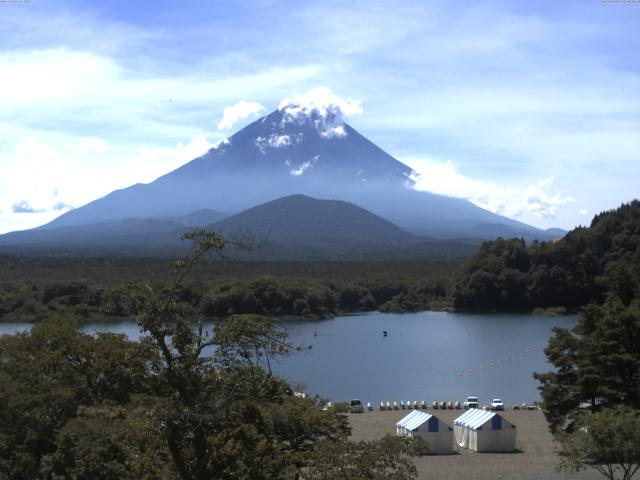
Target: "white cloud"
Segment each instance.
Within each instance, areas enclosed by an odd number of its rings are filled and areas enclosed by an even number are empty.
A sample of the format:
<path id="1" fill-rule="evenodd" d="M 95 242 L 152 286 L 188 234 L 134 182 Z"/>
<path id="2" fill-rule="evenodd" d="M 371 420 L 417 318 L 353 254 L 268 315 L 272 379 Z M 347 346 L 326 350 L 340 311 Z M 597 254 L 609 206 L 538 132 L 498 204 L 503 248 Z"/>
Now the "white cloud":
<path id="1" fill-rule="evenodd" d="M 291 135 L 271 135 L 269 139 L 269 145 L 275 148 L 280 148 L 292 145 Z"/>
<path id="2" fill-rule="evenodd" d="M 273 90 L 290 91 L 291 86 L 318 74 L 321 68 L 315 65 L 292 65 L 285 67 L 273 64 L 264 67 L 234 71 L 214 72 L 208 65 L 196 65 L 188 69 L 150 69 L 151 65 L 133 65 L 120 58 L 101 53 L 62 47 L 0 51 L 0 126 L 5 129 L 4 123 L 33 132 L 59 133 L 65 135 L 106 137 L 114 148 L 125 142 L 144 141 L 166 145 L 167 140 L 175 141 L 205 130 L 211 118 L 231 98 L 247 95 L 256 95 Z M 238 102 L 221 125 L 227 128 L 243 114 L 257 111 L 262 106 L 255 102 Z"/>
<path id="3" fill-rule="evenodd" d="M 254 143 L 261 153 L 265 154 L 268 147 L 273 148 L 283 148 L 302 142 L 303 138 L 303 134 L 301 133 L 294 135 L 284 134 L 280 135 L 273 133 L 267 138 L 260 136 L 257 137 Z"/>
<path id="4" fill-rule="evenodd" d="M 78 143 L 74 150 L 75 153 L 82 155 L 88 153 L 96 153 L 100 154 L 105 152 L 107 149 L 107 143 L 103 139 L 92 136 L 87 137 L 83 137 Z"/>
<path id="5" fill-rule="evenodd" d="M 553 191 L 554 187 L 554 177 L 548 177 L 532 184 L 521 187 L 508 186 L 467 177 L 457 171 L 453 163 L 449 161 L 437 161 L 432 159 L 412 158 L 403 161 L 417 172 L 412 178 L 416 182 L 414 188 L 435 193 L 469 200 L 478 206 L 498 214 L 513 218 L 531 216 L 547 219 L 555 218 L 557 207 L 576 201 L 573 197 Z"/>
<path id="6" fill-rule="evenodd" d="M 52 207 L 53 210 L 56 211 L 70 210 L 74 208 L 72 205 L 67 204 L 63 202 L 56 202 Z"/>
<path id="7" fill-rule="evenodd" d="M 290 169 L 290 174 L 295 177 L 303 175 L 306 171 L 313 167 L 315 163 L 320 159 L 320 155 L 315 155 L 311 160 L 307 160 L 294 167 Z M 292 162 L 289 159 L 285 160 L 285 164 L 288 168 L 292 166 Z"/>
<path id="8" fill-rule="evenodd" d="M 65 138 L 53 144 L 29 138 L 15 146 L 12 152 L 0 152 L 0 164 L 3 174 L 0 181 L 0 233 L 11 230 L 31 228 L 48 222 L 73 206 L 83 205 L 116 189 L 123 188 L 139 182 L 149 182 L 166 173 L 205 153 L 210 149 L 229 144 L 227 139 L 214 145 L 203 135 L 196 135 L 187 143 L 179 143 L 174 147 L 152 147 L 145 144 L 117 149 L 102 149 L 106 142 L 81 137 L 72 142 Z M 1 182 L 2 178 L 9 178 L 11 182 Z"/>
<path id="9" fill-rule="evenodd" d="M 293 169 L 290 170 L 291 175 L 294 176 L 299 176 L 303 175 L 305 171 L 309 169 L 313 164 L 313 162 L 311 161 L 305 161 L 297 167 Z"/>
<path id="10" fill-rule="evenodd" d="M 45 162 L 49 161 L 58 156 L 58 150 L 54 147 L 48 144 L 37 141 L 32 138 L 28 138 L 15 147 L 15 154 L 20 158 L 38 158 Z"/>
<path id="11" fill-rule="evenodd" d="M 239 121 L 252 116 L 253 115 L 258 114 L 264 111 L 265 107 L 259 103 L 251 101 L 246 101 L 242 100 L 230 106 L 225 107 L 223 113 L 223 117 L 218 124 L 218 130 L 226 130 L 230 129 Z"/>
<path id="12" fill-rule="evenodd" d="M 326 138 L 342 137 L 346 135 L 344 124 L 347 117 L 359 114 L 363 111 L 360 101 L 344 99 L 336 95 L 327 87 L 323 86 L 311 90 L 303 94 L 285 98 L 280 103 L 278 109 L 284 112 L 283 122 L 303 121 L 309 119 L 313 121 L 319 133 Z"/>
<path id="13" fill-rule="evenodd" d="M 12 205 L 12 212 L 18 214 L 29 213 L 27 214 L 38 213 L 45 211 L 42 209 L 37 209 L 33 207 L 25 200 L 20 201 L 16 202 Z"/>
<path id="14" fill-rule="evenodd" d="M 74 51 L 63 48 L 53 49 L 0 51 L 0 102 L 8 106 L 32 107 L 45 106 L 71 99 L 75 103 L 79 98 L 94 103 L 98 100 L 95 94 L 98 89 L 116 79 L 121 73 L 119 66 L 110 58 L 86 52 Z"/>
<path id="15" fill-rule="evenodd" d="M 211 148 L 216 149 L 223 149 L 231 144 L 231 142 L 229 138 L 225 138 L 220 140 L 214 144 Z M 204 139 L 204 143 L 208 144 L 208 141 L 206 141 L 206 136 Z"/>
<path id="16" fill-rule="evenodd" d="M 586 216 L 588 213 L 588 209 L 580 209 L 578 212 L 578 214 L 582 216 Z"/>
<path id="17" fill-rule="evenodd" d="M 329 114 L 333 111 L 339 111 L 342 115 L 349 116 L 363 113 L 361 102 L 353 100 L 348 100 L 337 96 L 327 86 L 322 86 L 313 89 L 303 94 L 296 95 L 283 99 L 277 107 L 281 110 L 286 109 L 287 112 L 293 115 L 297 112 L 303 112 L 307 114 L 314 111 L 321 115 L 325 116 Z"/>

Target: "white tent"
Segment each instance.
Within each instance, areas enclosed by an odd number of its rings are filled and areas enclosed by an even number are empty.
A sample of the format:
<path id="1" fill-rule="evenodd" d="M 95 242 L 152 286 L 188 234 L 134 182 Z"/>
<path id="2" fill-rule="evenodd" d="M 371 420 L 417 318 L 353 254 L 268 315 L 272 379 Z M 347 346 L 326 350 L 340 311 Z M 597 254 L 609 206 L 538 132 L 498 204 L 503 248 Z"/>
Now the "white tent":
<path id="1" fill-rule="evenodd" d="M 453 453 L 453 432 L 452 428 L 442 422 L 436 417 L 420 410 L 414 410 L 397 423 L 397 435 L 411 437 L 418 436 L 424 439 L 427 443 L 428 449 L 430 453 Z"/>
<path id="2" fill-rule="evenodd" d="M 501 416 L 495 412 L 476 409 L 469 409 L 454 421 L 454 433 L 456 444 L 460 447 L 466 448 L 478 452 L 513 452 L 515 449 L 516 435 L 516 427 Z"/>

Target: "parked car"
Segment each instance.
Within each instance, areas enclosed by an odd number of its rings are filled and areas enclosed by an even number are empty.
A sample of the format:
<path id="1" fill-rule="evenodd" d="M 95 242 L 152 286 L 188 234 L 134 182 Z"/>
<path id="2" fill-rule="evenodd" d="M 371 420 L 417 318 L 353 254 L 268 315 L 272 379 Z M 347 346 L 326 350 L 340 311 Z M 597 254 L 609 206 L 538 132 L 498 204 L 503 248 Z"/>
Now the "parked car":
<path id="1" fill-rule="evenodd" d="M 468 396 L 466 401 L 464 403 L 464 407 L 465 409 L 474 408 L 478 408 L 479 404 L 478 399 L 478 397 L 474 396 Z"/>
<path id="2" fill-rule="evenodd" d="M 350 409 L 351 413 L 363 413 L 364 411 L 364 406 L 360 399 L 355 399 L 350 401 Z"/>
<path id="3" fill-rule="evenodd" d="M 504 404 L 502 400 L 498 398 L 494 398 L 491 403 L 491 410 L 504 410 Z"/>

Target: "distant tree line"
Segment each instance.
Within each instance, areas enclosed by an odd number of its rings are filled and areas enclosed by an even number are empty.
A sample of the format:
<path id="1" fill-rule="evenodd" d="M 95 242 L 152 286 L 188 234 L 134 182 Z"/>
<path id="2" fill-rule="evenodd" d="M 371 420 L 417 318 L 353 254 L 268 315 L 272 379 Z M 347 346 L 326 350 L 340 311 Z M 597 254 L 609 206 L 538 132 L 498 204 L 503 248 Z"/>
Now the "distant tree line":
<path id="1" fill-rule="evenodd" d="M 369 266 L 342 264 L 331 265 L 301 264 L 296 266 L 269 264 L 243 277 L 216 277 L 208 275 L 209 270 L 203 269 L 180 288 L 179 297 L 210 318 L 222 318 L 230 314 L 256 314 L 276 317 L 327 318 L 342 314 L 375 310 L 394 312 L 415 311 L 446 306 L 446 284 L 456 265 L 444 264 L 425 264 L 421 270 L 402 264 L 377 265 L 373 263 Z M 145 271 L 145 264 L 134 260 L 130 272 L 121 267 L 112 273 L 108 264 L 92 265 L 89 274 L 78 272 L 57 277 L 48 275 L 41 279 L 39 275 L 44 266 L 29 258 L 31 276 L 15 278 L 5 271 L 0 276 L 0 322 L 36 322 L 55 314 L 68 314 L 80 319 L 106 321 L 133 317 L 133 313 L 122 300 L 118 288 L 123 281 L 133 279 L 160 287 L 170 281 L 165 272 L 154 272 L 150 274 L 151 279 L 135 278 L 135 268 Z M 240 269 L 249 268 L 240 261 L 229 266 Z M 224 266 L 216 263 L 211 269 Z"/>

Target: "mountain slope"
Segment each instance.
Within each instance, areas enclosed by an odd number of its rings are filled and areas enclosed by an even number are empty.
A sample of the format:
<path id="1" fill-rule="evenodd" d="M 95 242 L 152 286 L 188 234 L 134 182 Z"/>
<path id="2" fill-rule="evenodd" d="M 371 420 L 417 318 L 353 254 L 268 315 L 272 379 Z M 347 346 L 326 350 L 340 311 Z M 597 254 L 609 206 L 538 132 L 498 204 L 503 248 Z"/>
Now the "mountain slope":
<path id="1" fill-rule="evenodd" d="M 43 228 L 53 228 L 133 217 L 141 218 L 182 215 L 201 208 L 212 208 L 225 211 L 238 212 L 273 199 L 302 192 L 313 196 L 343 198 L 341 193 L 368 181 L 381 187 L 404 186 L 412 170 L 383 151 L 347 125 L 343 125 L 344 135 L 324 136 L 312 118 L 289 119 L 283 111 L 278 110 L 244 128 L 202 156 L 148 184 L 138 184 L 112 193 L 81 208 L 68 212 Z"/>
<path id="2" fill-rule="evenodd" d="M 229 238 L 247 239 L 253 244 L 259 246 L 264 258 L 276 260 L 357 260 L 423 258 L 457 259 L 466 258 L 479 244 L 471 242 L 439 241 L 423 237 L 406 231 L 383 218 L 351 203 L 335 200 L 321 200 L 298 194 L 274 200 L 249 209 L 213 224 L 213 228 Z"/>
<path id="3" fill-rule="evenodd" d="M 151 218 L 127 218 L 120 220 L 48 229 L 37 229 L 15 232 L 0 236 L 0 248 L 8 250 L 25 252 L 37 250 L 43 250 L 74 252 L 80 250 L 97 252 L 126 250 L 131 252 L 143 251 L 147 248 L 176 246 L 182 233 L 191 229 L 211 225 L 225 217 L 222 213 L 209 209 L 203 209 L 181 217 Z"/>
<path id="4" fill-rule="evenodd" d="M 286 244 L 309 245 L 321 245 L 327 243 L 357 243 L 365 248 L 385 244 L 415 243 L 423 239 L 418 236 L 405 231 L 388 221 L 351 203 L 333 200 L 320 200 L 301 195 L 291 195 L 252 208 L 223 220 L 214 225 L 215 229 L 227 234 L 240 233 L 249 233 L 261 240 Z"/>
<path id="5" fill-rule="evenodd" d="M 338 199 L 354 203 L 404 228 L 420 234 L 441 238 L 470 237 L 488 239 L 498 235 L 545 239 L 553 237 L 550 233 L 484 210 L 466 201 L 414 190 L 411 169 L 385 152 L 342 121 L 341 117 L 331 110 L 306 109 L 292 104 L 281 108 L 245 127 L 200 157 L 148 184 L 139 184 L 112 193 L 83 207 L 68 212 L 42 228 L 48 229 L 115 221 L 125 218 L 153 218 L 185 215 L 198 209 L 209 208 L 233 213 L 288 195 L 300 193 L 314 197 Z"/>
<path id="6" fill-rule="evenodd" d="M 259 252 L 232 251 L 235 258 L 294 261 L 307 260 L 358 260 L 424 258 L 449 260 L 466 258 L 478 246 L 478 242 L 444 241 L 432 240 L 406 231 L 386 220 L 356 205 L 343 201 L 314 199 L 303 195 L 292 195 L 265 203 L 211 224 L 212 213 L 200 212 L 175 219 L 128 219 L 87 225 L 17 232 L 0 237 L 0 251 L 16 253 L 105 255 L 110 254 L 146 255 L 176 255 L 188 248 L 188 244 L 179 240 L 184 232 L 194 228 L 207 227 L 222 233 L 228 238 L 248 241 L 251 246 L 258 248 Z"/>

